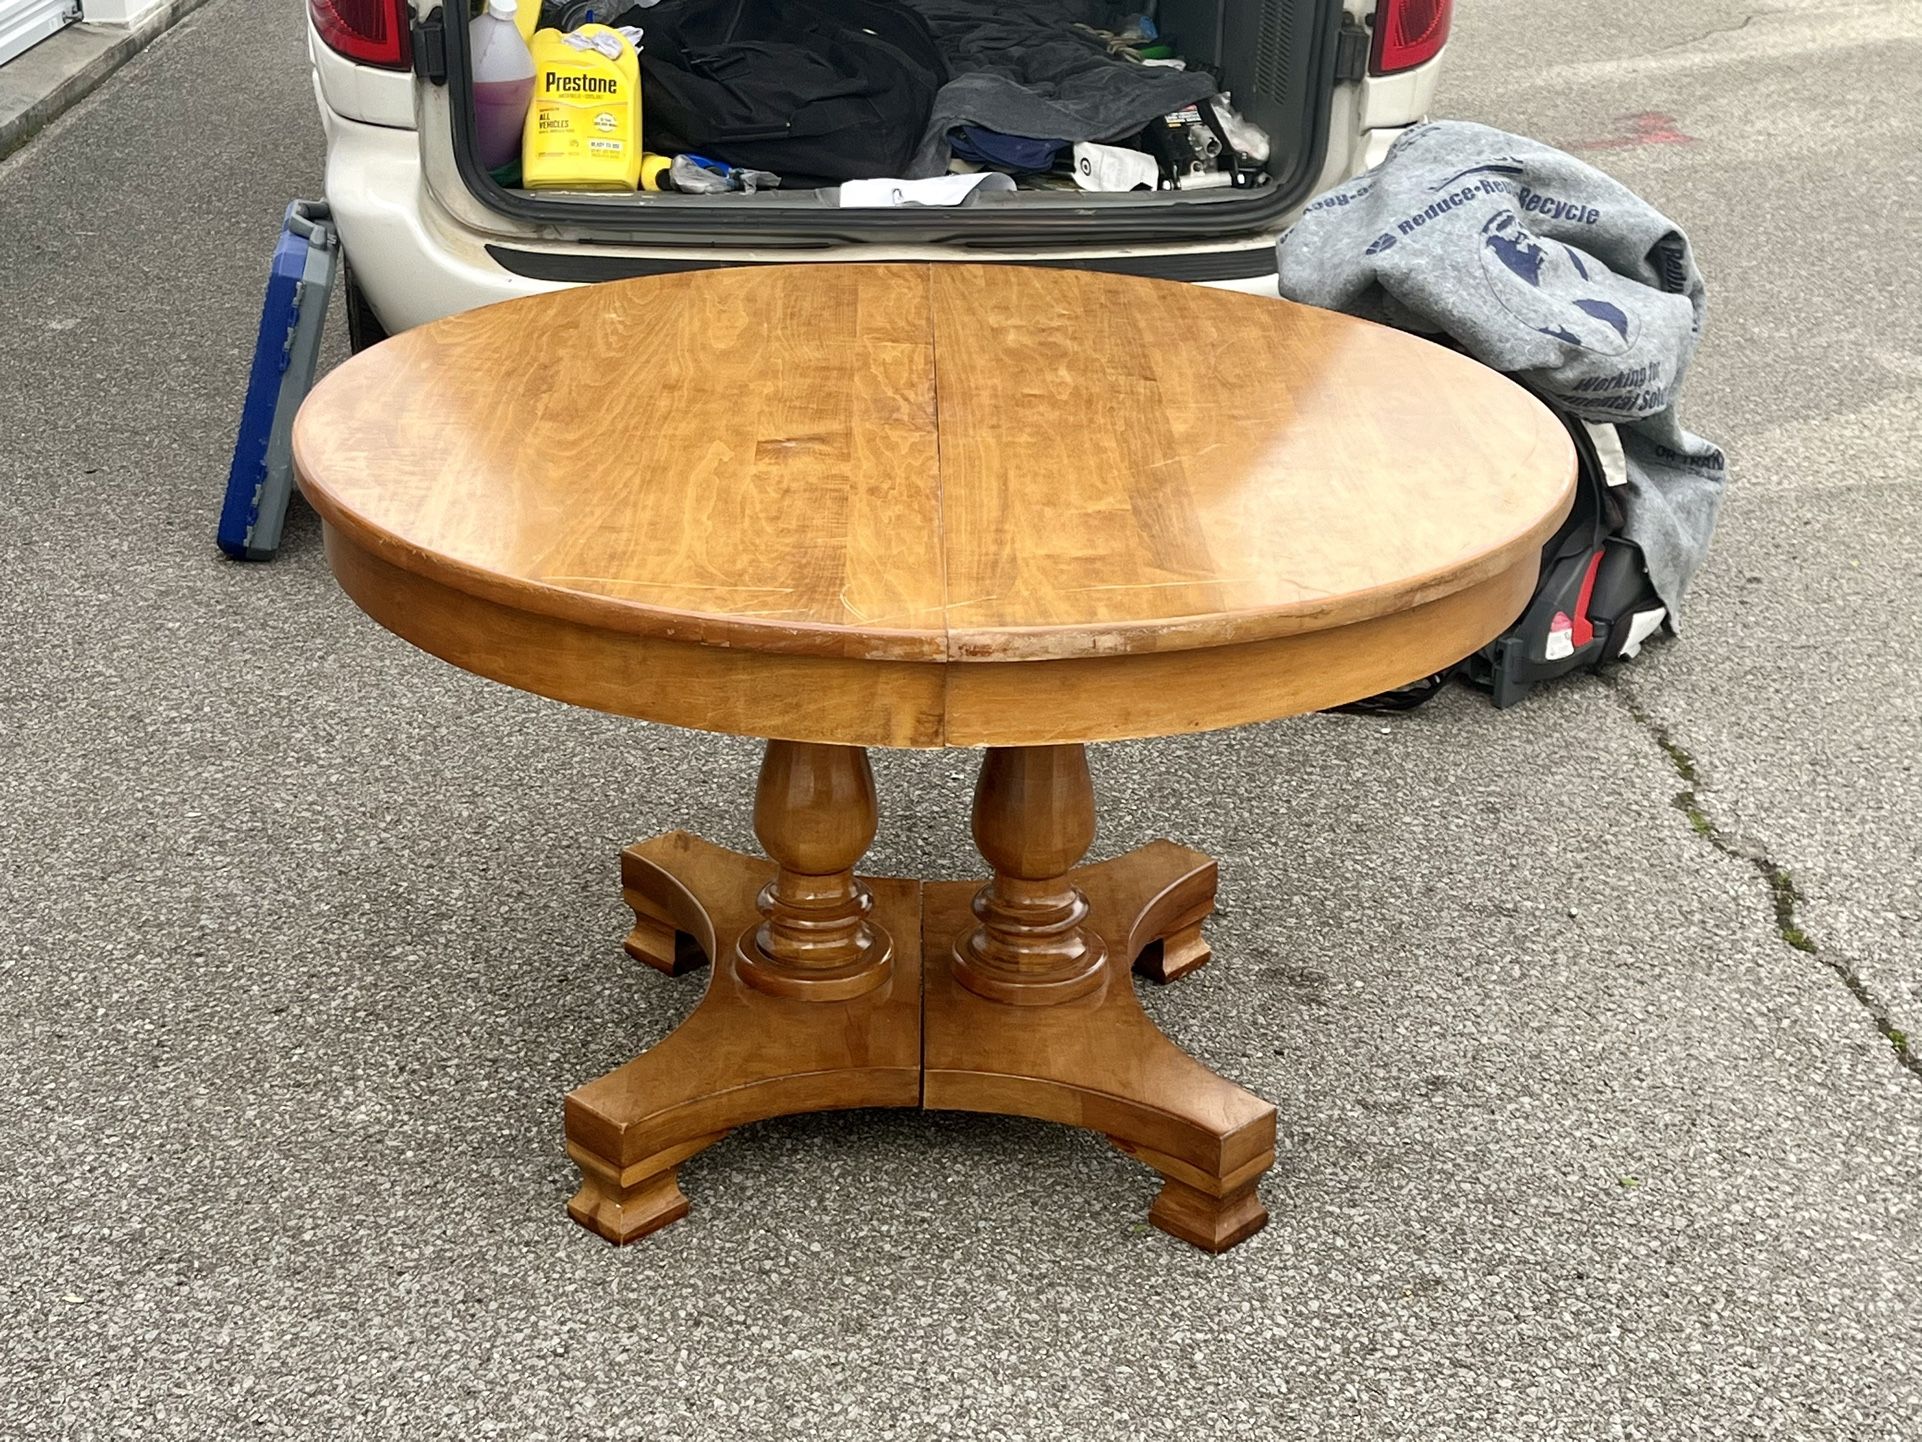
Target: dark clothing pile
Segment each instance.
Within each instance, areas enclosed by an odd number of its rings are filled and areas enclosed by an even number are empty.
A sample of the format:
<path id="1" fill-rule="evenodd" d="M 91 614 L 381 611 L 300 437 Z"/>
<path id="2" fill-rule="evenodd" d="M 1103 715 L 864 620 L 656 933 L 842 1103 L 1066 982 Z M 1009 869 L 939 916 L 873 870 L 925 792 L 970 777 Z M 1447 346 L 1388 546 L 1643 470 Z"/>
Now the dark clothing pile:
<path id="1" fill-rule="evenodd" d="M 1015 173 L 1045 170 L 1056 152 L 1077 141 L 1113 141 L 1135 136 L 1153 120 L 1215 93 L 1218 84 L 1209 74 L 1119 59 L 1096 37 L 1074 27 L 1113 24 L 1115 10 L 1103 0 L 666 0 L 624 11 L 615 22 L 644 28 L 640 59 L 648 150 L 689 153 L 777 173 L 791 186 L 879 177 L 923 178 L 947 173 L 957 131 L 965 157 Z"/>
<path id="2" fill-rule="evenodd" d="M 791 185 L 904 174 L 932 104 L 948 74 L 928 27 L 918 14 L 893 0 L 671 0 L 633 13 L 645 29 L 640 61 L 648 148 L 658 153 L 697 154 L 741 167 L 775 172 Z"/>
<path id="3" fill-rule="evenodd" d="M 1146 65 L 1112 56 L 1098 40 L 1074 27 L 1112 24 L 1114 10 L 1099 0 L 906 0 L 927 22 L 952 77 L 940 90 L 906 176 L 916 178 L 946 173 L 950 157 L 950 131 L 965 124 L 1009 136 L 1064 142 L 1121 140 L 1136 135 L 1152 120 L 1216 93 L 1219 84 L 1205 72 Z"/>

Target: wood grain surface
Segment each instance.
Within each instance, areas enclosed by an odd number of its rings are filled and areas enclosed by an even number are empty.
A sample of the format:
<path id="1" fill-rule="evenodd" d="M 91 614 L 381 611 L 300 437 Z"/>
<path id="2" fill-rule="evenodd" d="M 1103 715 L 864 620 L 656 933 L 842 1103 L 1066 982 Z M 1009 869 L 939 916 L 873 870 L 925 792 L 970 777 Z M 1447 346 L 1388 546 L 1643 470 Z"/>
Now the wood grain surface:
<path id="1" fill-rule="evenodd" d="M 1087 741 L 1231 725 L 1356 698 L 1456 659 L 1510 623 L 1573 493 L 1574 453 L 1558 422 L 1524 391 L 1465 357 L 1387 329 L 1277 300 L 1128 277 L 999 266 L 801 265 L 719 270 L 575 289 L 470 312 L 411 331 L 347 362 L 316 387 L 294 427 L 295 465 L 346 587 L 384 625 L 461 665 L 546 695 L 683 725 L 849 744 L 920 745 Z M 1346 637 L 1431 606 L 1448 616 L 1445 638 L 1407 621 L 1359 661 L 1326 672 Z M 1284 685 L 1175 696 L 1204 676 L 1245 669 L 1253 646 Z M 1313 665 L 1289 666 L 1289 641 L 1318 636 Z"/>

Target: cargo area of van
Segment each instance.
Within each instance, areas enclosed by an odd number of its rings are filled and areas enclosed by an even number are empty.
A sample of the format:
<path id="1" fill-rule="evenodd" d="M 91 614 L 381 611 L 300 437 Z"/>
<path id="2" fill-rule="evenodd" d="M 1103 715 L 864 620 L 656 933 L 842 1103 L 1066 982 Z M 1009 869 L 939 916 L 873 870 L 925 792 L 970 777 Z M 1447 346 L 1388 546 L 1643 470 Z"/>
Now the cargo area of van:
<path id="1" fill-rule="evenodd" d="M 1254 229 L 1302 201 L 1318 175 L 1327 138 L 1329 89 L 1351 60 L 1365 65 L 1369 34 L 1344 18 L 1339 0 L 666 0 L 493 0 L 492 9 L 462 0 L 445 23 L 448 138 L 462 181 L 482 204 L 509 217 L 578 232 L 728 238 L 935 236 L 978 243 L 1151 239 Z M 514 121 L 514 92 L 491 77 L 523 72 L 489 51 L 505 22 L 518 26 L 533 57 L 525 120 Z M 638 92 L 636 153 L 622 153 L 631 130 L 623 103 L 630 70 Z M 574 149 L 533 148 L 550 131 Z"/>

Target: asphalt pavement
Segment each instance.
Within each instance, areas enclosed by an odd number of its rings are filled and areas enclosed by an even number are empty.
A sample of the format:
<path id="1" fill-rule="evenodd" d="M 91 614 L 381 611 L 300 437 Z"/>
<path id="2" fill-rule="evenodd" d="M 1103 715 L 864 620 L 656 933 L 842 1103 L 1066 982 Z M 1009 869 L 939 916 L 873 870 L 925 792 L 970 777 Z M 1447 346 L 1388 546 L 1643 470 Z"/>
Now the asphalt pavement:
<path id="1" fill-rule="evenodd" d="M 1505 714 L 1460 691 L 1403 720 L 1329 716 L 1097 751 L 1103 855 L 1165 833 L 1223 858 L 1215 965 L 1146 1001 L 1176 1040 L 1281 1108 L 1268 1230 L 1223 1258 L 1205 1258 L 1144 1225 L 1151 1177 L 1092 1135 L 1022 1120 L 896 1113 L 812 1116 L 747 1128 L 683 1169 L 694 1216 L 635 1247 L 613 1250 L 566 1221 L 559 1097 L 666 1033 L 699 992 L 624 959 L 615 849 L 673 825 L 744 846 L 756 746 L 601 717 L 505 690 L 427 659 L 365 620 L 333 585 L 305 511 L 271 567 L 227 564 L 210 544 L 272 234 L 287 197 L 319 193 L 322 162 L 295 5 L 212 0 L 0 168 L 0 1078 L 0 1436 L 50 1437 L 1915 1439 L 1922 1425 L 1922 633 L 1917 435 L 1922 417 L 1922 16 L 1913 5 L 1463 1 L 1438 109 L 1573 147 L 1669 211 L 1693 238 L 1712 293 L 1707 338 L 1684 393 L 1685 422 L 1727 447 L 1734 473 L 1717 543 L 1676 638 L 1608 680 L 1561 683 Z M 875 870 L 969 875 L 967 756 L 884 753 Z"/>

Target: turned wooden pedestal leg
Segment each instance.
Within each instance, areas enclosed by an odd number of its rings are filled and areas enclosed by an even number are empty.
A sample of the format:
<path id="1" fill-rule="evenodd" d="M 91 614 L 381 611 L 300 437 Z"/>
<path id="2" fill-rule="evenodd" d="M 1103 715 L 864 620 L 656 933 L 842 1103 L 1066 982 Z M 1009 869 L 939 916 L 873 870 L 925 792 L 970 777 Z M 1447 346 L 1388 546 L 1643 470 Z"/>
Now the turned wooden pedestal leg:
<path id="1" fill-rule="evenodd" d="M 975 797 L 974 835 L 994 874 L 985 886 L 945 882 L 923 888 L 925 1106 L 1031 1116 L 1096 1129 L 1164 1177 L 1149 1218 L 1164 1230 L 1209 1251 L 1223 1251 L 1250 1236 L 1267 1221 L 1255 1184 L 1274 1160 L 1275 1112 L 1269 1104 L 1209 1071 L 1163 1036 L 1141 1009 L 1127 971 L 1132 964 L 1159 980 L 1172 980 L 1208 960 L 1199 928 L 1212 907 L 1217 869 L 1208 857 L 1163 841 L 1096 866 L 1076 868 L 1094 835 L 1093 793 L 1082 746 L 991 749 L 986 755 Z"/>
<path id="2" fill-rule="evenodd" d="M 920 1093 L 920 886 L 912 881 L 855 878 L 853 868 L 872 840 L 877 818 L 866 752 L 856 748 L 773 741 L 767 747 L 755 801 L 755 830 L 771 860 L 747 857 L 677 831 L 631 847 L 622 855 L 623 890 L 637 918 L 626 944 L 628 952 L 673 975 L 709 959 L 714 968 L 702 1003 L 672 1035 L 638 1058 L 569 1094 L 564 1117 L 568 1151 L 582 1169 L 582 1185 L 568 1207 L 576 1221 L 614 1242 L 633 1241 L 687 1214 L 676 1173 L 680 1163 L 744 1123 L 790 1113 L 853 1107 L 918 1105 Z"/>

